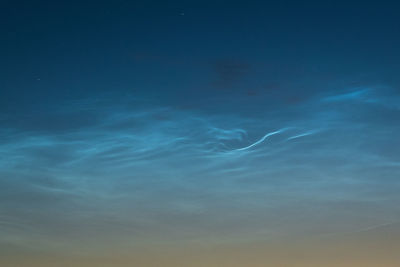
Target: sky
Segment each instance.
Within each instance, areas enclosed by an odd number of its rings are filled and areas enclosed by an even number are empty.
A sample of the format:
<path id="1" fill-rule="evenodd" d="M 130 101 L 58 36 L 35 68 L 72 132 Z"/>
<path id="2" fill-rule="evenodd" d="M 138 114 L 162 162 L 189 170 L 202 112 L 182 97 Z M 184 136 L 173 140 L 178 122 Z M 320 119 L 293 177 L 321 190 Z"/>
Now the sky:
<path id="1" fill-rule="evenodd" d="M 80 266 L 84 267 L 161 266 L 213 267 L 260 266 L 311 267 L 315 266 L 394 267 L 400 260 L 400 143 L 400 30 L 399 5 L 393 1 L 267 1 L 34 1 L 2 0 L 0 11 L 0 182 L 0 265 L 7 267 Z"/>

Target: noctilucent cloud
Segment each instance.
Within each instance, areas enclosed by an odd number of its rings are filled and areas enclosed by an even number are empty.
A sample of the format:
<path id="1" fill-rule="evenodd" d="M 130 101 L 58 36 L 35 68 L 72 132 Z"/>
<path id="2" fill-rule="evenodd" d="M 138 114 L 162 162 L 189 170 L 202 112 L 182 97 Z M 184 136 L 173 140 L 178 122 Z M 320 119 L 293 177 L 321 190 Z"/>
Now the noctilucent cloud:
<path id="1" fill-rule="evenodd" d="M 395 250 L 400 249 L 400 52 L 400 20 L 396 3 L 346 1 L 304 2 L 244 2 L 206 1 L 166 2 L 108 1 L 79 3 L 72 1 L 5 1 L 0 14 L 3 41 L 0 45 L 0 266 L 221 266 L 393 266 L 399 260 Z"/>

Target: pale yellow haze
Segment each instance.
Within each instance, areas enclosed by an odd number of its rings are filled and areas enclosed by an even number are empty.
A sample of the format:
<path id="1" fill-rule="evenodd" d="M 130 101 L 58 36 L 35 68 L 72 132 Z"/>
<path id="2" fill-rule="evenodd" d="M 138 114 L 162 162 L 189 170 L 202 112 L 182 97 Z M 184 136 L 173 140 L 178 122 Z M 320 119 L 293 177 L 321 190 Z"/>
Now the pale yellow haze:
<path id="1" fill-rule="evenodd" d="M 267 242 L 217 245 L 205 244 L 191 244 L 170 246 L 166 245 L 153 246 L 133 249 L 129 252 L 117 252 L 111 248 L 109 252 L 75 253 L 62 252 L 58 254 L 52 254 L 36 252 L 30 252 L 9 248 L 2 251 L 1 267 L 127 267 L 131 266 L 144 267 L 260 267 L 264 266 L 279 267 L 387 267 L 400 267 L 400 232 L 398 224 L 363 231 L 322 237 L 299 241 L 288 241 L 265 243 Z"/>

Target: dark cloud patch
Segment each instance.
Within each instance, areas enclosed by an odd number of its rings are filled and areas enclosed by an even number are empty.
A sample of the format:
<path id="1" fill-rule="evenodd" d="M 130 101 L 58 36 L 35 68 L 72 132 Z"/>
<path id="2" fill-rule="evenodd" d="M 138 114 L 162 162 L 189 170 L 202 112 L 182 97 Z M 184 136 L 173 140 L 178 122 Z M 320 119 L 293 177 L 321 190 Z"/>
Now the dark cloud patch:
<path id="1" fill-rule="evenodd" d="M 226 59 L 221 59 L 213 63 L 213 67 L 215 72 L 216 77 L 212 84 L 214 87 L 221 89 L 227 89 L 231 90 L 235 88 L 240 85 L 252 69 L 250 64 L 246 61 L 242 60 Z"/>

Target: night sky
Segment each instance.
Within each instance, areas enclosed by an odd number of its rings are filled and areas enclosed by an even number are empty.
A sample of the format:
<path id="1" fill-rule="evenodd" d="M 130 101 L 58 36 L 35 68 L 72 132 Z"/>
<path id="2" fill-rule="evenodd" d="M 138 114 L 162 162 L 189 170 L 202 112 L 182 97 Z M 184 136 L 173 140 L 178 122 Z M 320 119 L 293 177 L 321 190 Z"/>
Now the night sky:
<path id="1" fill-rule="evenodd" d="M 6 267 L 129 267 L 245 267 L 278 266 L 292 267 L 361 266 L 395 267 L 400 261 L 400 50 L 400 5 L 393 1 L 123 1 L 33 1 L 1 0 L 0 9 L 0 265 Z"/>

